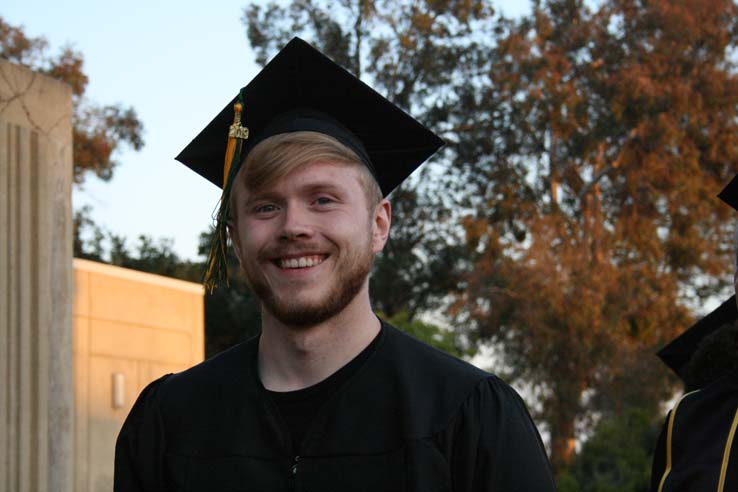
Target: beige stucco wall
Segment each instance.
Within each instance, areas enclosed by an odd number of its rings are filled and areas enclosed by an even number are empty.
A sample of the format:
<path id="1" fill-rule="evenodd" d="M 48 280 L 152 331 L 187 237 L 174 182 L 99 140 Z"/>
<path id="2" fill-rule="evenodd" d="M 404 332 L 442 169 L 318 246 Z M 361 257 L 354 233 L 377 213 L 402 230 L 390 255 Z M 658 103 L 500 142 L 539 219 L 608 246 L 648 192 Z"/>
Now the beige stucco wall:
<path id="1" fill-rule="evenodd" d="M 69 85 L 0 59 L 0 491 L 25 492 L 72 492 L 73 488 L 73 444 L 72 303 L 72 92 Z"/>
<path id="2" fill-rule="evenodd" d="M 112 491 L 114 444 L 121 425 L 140 391 L 151 381 L 166 373 L 177 372 L 204 360 L 204 292 L 201 285 L 84 260 L 74 259 L 74 302 L 73 307 L 76 426 L 75 473 L 75 490 L 81 492 Z M 113 408 L 113 374 L 122 374 L 124 399 L 120 408 Z"/>

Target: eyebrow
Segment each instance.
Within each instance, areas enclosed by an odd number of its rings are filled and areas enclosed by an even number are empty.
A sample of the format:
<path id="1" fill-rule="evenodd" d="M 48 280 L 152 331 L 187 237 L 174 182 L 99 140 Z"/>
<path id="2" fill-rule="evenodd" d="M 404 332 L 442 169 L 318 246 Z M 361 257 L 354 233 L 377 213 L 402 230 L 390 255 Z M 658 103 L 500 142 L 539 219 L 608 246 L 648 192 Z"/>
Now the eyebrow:
<path id="1" fill-rule="evenodd" d="M 333 183 L 327 182 L 317 182 L 313 183 L 309 183 L 301 187 L 300 186 L 300 191 L 304 191 L 308 193 L 312 193 L 321 191 L 337 193 L 338 194 L 345 194 L 349 192 L 344 188 L 346 187 L 339 186 Z"/>
<path id="2" fill-rule="evenodd" d="M 345 187 L 337 185 L 331 182 L 319 181 L 310 183 L 309 182 L 299 187 L 297 192 L 308 194 L 319 192 L 327 192 L 339 195 L 347 195 L 348 191 Z M 250 203 L 254 201 L 265 200 L 277 200 L 281 199 L 282 194 L 278 189 L 276 190 L 261 191 L 249 192 L 250 196 L 246 202 Z"/>

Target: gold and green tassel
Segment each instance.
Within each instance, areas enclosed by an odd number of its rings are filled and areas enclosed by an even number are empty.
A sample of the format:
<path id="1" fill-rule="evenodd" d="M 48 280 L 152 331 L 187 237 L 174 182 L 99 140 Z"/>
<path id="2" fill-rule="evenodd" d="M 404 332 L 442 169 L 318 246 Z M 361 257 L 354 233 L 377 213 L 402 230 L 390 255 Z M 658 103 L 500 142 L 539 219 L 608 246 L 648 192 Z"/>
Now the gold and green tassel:
<path id="1" fill-rule="evenodd" d="M 212 293 L 218 285 L 224 283 L 228 286 L 227 253 L 227 224 L 230 212 L 230 194 L 234 179 L 241 165 L 241 156 L 244 140 L 249 138 L 249 128 L 241 126 L 241 117 L 243 109 L 243 95 L 239 94 L 238 100 L 234 105 L 234 120 L 229 130 L 224 162 L 224 174 L 223 189 L 215 219 L 215 233 L 211 244 L 207 262 L 208 266 L 204 276 L 204 285 L 208 293 Z"/>

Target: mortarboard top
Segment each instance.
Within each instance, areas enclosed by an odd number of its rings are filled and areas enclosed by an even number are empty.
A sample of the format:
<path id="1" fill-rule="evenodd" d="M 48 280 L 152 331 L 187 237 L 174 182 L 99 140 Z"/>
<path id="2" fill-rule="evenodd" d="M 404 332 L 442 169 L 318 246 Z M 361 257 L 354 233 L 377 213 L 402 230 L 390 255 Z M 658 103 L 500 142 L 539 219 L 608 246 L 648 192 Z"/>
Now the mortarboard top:
<path id="1" fill-rule="evenodd" d="M 738 174 L 736 174 L 730 182 L 718 195 L 719 198 L 736 210 L 738 210 Z"/>
<path id="2" fill-rule="evenodd" d="M 256 143 L 270 136 L 281 133 L 304 130 L 318 131 L 332 136 L 351 148 L 370 166 L 385 196 L 442 146 L 443 141 L 409 115 L 300 38 L 293 38 L 241 92 L 243 107 L 243 126 L 249 129 L 250 137 L 243 142 L 242 159 Z M 219 187 L 223 186 L 223 160 L 229 128 L 233 120 L 233 107 L 238 97 L 231 100 L 179 155 L 176 159 Z"/>
<path id="3" fill-rule="evenodd" d="M 726 324 L 734 322 L 738 317 L 738 308 L 736 304 L 736 296 L 733 295 L 713 311 L 698 321 L 657 353 L 660 359 L 668 366 L 683 380 L 685 379 L 687 366 L 701 341 L 707 336 Z"/>

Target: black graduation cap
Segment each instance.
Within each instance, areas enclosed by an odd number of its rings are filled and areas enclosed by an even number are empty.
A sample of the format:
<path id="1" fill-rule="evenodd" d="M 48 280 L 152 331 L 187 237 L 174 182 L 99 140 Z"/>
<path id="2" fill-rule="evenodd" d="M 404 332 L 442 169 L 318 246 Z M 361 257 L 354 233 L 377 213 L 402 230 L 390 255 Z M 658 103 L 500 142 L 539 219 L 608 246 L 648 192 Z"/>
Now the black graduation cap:
<path id="1" fill-rule="evenodd" d="M 721 327 L 738 319 L 738 308 L 736 304 L 736 296 L 733 295 L 713 311 L 698 321 L 657 353 L 660 359 L 668 366 L 683 380 L 687 377 L 686 372 L 689 363 L 694 353 L 703 339 Z"/>
<path id="2" fill-rule="evenodd" d="M 738 319 L 738 308 L 736 304 L 736 296 L 733 295 L 716 309 L 689 328 L 657 353 L 661 360 L 675 372 L 684 381 L 688 365 L 701 340 L 721 327 Z M 736 174 L 727 186 L 717 196 L 738 211 L 738 174 Z"/>
<path id="3" fill-rule="evenodd" d="M 372 170 L 385 197 L 429 157 L 439 149 L 443 142 L 439 137 L 367 85 L 301 39 L 293 38 L 240 93 L 243 105 L 243 126 L 249 129 L 249 137 L 243 142 L 242 159 L 257 142 L 275 134 L 303 130 L 317 131 L 333 136 L 356 152 Z M 239 96 L 227 103 L 220 112 L 179 155 L 176 159 L 219 187 L 223 185 L 223 160 L 229 128 L 234 118 L 233 108 Z"/>
<path id="4" fill-rule="evenodd" d="M 736 210 L 738 210 L 738 174 L 736 174 L 730 182 L 718 195 L 719 198 Z"/>

